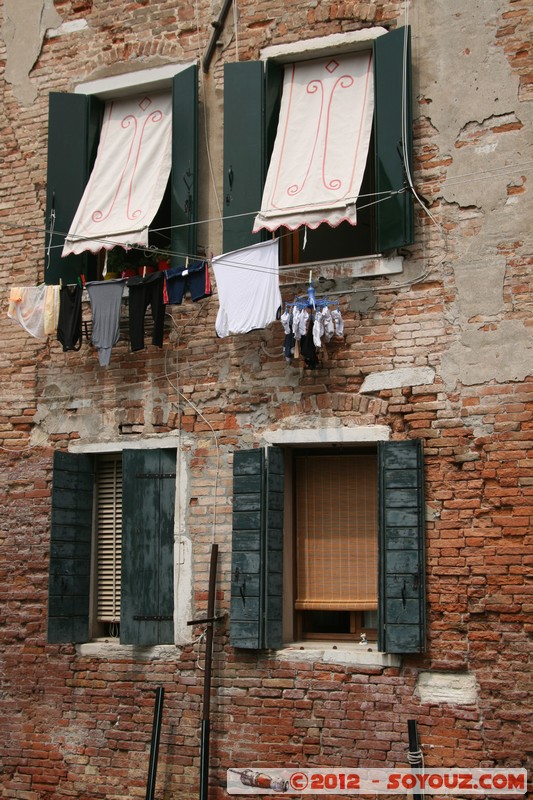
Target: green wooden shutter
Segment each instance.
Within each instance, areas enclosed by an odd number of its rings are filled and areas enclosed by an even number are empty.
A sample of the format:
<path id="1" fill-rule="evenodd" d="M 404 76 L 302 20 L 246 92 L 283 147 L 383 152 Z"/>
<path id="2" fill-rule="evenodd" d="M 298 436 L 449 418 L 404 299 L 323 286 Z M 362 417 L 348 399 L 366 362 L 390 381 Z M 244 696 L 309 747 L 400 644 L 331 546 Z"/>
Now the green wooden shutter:
<path id="1" fill-rule="evenodd" d="M 74 283 L 82 273 L 88 275 L 94 260 L 90 254 L 71 255 L 61 258 L 62 247 L 89 178 L 96 154 L 100 129 L 102 102 L 91 96 L 52 92 L 49 97 L 47 190 L 46 195 L 45 282 L 49 284 L 58 284 L 61 278 L 64 283 Z M 50 236 L 53 212 L 55 210 L 54 235 Z M 48 256 L 49 243 L 52 247 Z"/>
<path id="2" fill-rule="evenodd" d="M 282 647 L 282 600 L 283 578 L 283 533 L 284 511 L 284 462 L 283 451 L 279 448 L 271 447 L 266 450 L 267 462 L 265 540 L 263 551 L 264 567 L 264 614 L 263 647 L 271 649 Z"/>
<path id="3" fill-rule="evenodd" d="M 225 253 L 257 243 L 265 238 L 265 233 L 251 234 L 255 215 L 261 206 L 262 194 L 267 168 L 275 137 L 281 91 L 282 68 L 274 62 L 266 67 L 259 61 L 227 63 L 224 68 L 224 156 L 223 211 L 224 218 L 223 249 Z"/>
<path id="4" fill-rule="evenodd" d="M 405 95 L 403 91 L 404 39 L 404 28 L 399 28 L 376 39 L 374 43 L 375 99 L 375 137 L 376 197 L 378 201 L 383 197 L 382 192 L 396 191 L 408 186 L 404 162 L 402 122 L 402 97 L 405 96 L 405 146 L 410 171 L 412 175 L 412 117 L 410 39 L 410 31 L 407 37 L 407 61 Z M 414 239 L 414 216 L 412 191 L 407 190 L 376 204 L 376 242 L 378 252 L 383 252 L 412 243 Z"/>
<path id="5" fill-rule="evenodd" d="M 263 648 L 276 648 L 281 646 L 282 604 L 283 500 L 283 459 L 281 451 L 275 448 L 270 448 L 267 455 L 264 449 L 255 449 L 235 452 L 233 464 L 233 522 L 230 627 L 230 642 L 233 647 L 254 649 Z"/>
<path id="6" fill-rule="evenodd" d="M 174 641 L 173 613 L 174 607 L 173 570 L 174 550 L 174 514 L 176 471 L 176 450 L 161 449 L 157 450 L 124 450 L 123 455 L 123 488 L 121 613 L 120 641 L 125 644 L 150 645 L 169 643 Z"/>
<path id="7" fill-rule="evenodd" d="M 89 640 L 89 613 L 90 579 L 93 508 L 94 458 L 86 454 L 72 454 L 57 451 L 54 455 L 52 499 L 48 617 L 48 641 L 52 643 L 83 642 Z"/>
<path id="8" fill-rule="evenodd" d="M 422 653 L 425 645 L 425 538 L 423 453 L 421 440 L 383 442 L 379 444 L 378 453 L 379 475 L 379 594 L 378 629 L 380 650 L 391 653 Z"/>
<path id="9" fill-rule="evenodd" d="M 172 260 L 173 266 L 183 265 L 183 255 L 195 255 L 197 248 L 197 225 L 192 223 L 197 222 L 198 188 L 197 125 L 198 103 L 198 65 L 192 65 L 175 76 L 172 83 L 173 103 L 173 126 L 171 188 L 171 248 L 173 253 Z"/>

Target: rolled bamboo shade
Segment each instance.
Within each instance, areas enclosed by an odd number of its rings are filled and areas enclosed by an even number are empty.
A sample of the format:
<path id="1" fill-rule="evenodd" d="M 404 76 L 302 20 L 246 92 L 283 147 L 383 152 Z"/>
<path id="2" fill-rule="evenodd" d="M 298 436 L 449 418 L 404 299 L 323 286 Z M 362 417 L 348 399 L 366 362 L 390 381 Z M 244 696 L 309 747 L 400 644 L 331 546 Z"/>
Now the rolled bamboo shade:
<path id="1" fill-rule="evenodd" d="M 375 455 L 324 455 L 300 456 L 295 458 L 296 478 L 296 594 L 295 608 L 299 610 L 372 610 L 377 608 L 378 538 L 377 466 Z"/>

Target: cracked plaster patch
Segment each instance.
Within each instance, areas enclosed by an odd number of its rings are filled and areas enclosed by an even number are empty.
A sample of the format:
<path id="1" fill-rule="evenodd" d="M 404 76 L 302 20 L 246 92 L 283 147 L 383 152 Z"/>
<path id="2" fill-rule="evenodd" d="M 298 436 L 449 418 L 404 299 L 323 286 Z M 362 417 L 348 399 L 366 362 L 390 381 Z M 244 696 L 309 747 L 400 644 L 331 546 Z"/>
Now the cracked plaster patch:
<path id="1" fill-rule="evenodd" d="M 5 76 L 7 81 L 13 85 L 13 91 L 16 98 L 23 106 L 30 106 L 37 96 L 37 90 L 31 81 L 29 75 L 39 56 L 47 28 L 56 28 L 62 23 L 62 18 L 55 10 L 53 0 L 4 0 L 4 22 L 2 33 L 6 47 L 6 65 Z"/>
<path id="2" fill-rule="evenodd" d="M 470 386 L 493 381 L 500 383 L 522 381 L 527 377 L 533 375 L 533 346 L 530 333 L 521 321 L 502 321 L 495 330 L 480 330 L 471 325 L 463 331 L 459 342 L 453 345 L 442 355 L 442 378 L 448 386 L 455 386 L 457 381 Z"/>

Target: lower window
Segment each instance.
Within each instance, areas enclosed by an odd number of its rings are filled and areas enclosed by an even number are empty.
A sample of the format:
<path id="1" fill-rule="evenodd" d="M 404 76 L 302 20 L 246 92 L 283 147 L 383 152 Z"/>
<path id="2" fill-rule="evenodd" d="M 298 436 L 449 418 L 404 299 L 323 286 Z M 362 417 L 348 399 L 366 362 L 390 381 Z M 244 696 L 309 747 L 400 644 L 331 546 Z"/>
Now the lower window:
<path id="1" fill-rule="evenodd" d="M 128 449 L 119 454 L 105 455 L 54 453 L 48 619 L 48 642 L 83 642 L 110 636 L 119 639 L 121 643 L 142 645 L 171 644 L 174 640 L 174 514 L 176 471 L 176 451 L 172 449 Z"/>
<path id="2" fill-rule="evenodd" d="M 424 479 L 422 441 L 416 440 L 378 442 L 377 447 L 309 450 L 275 447 L 235 452 L 234 456 L 232 565 L 230 642 L 234 647 L 275 649 L 291 642 L 306 640 L 358 640 L 362 634 L 377 640 L 379 650 L 390 653 L 422 653 L 425 644 L 424 521 Z"/>

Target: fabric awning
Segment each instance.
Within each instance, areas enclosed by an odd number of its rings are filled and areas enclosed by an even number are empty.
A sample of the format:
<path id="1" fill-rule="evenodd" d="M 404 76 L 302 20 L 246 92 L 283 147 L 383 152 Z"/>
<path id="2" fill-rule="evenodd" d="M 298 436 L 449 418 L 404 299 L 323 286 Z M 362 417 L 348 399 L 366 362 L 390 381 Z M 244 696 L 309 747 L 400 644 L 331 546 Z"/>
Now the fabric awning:
<path id="1" fill-rule="evenodd" d="M 66 239 L 62 256 L 85 251 L 97 252 L 102 249 L 112 249 L 116 244 L 148 246 L 148 229 L 161 203 L 169 177 L 171 166 L 172 106 L 171 93 L 166 92 L 123 98 L 106 103 L 100 141 L 94 167 Z"/>
<path id="2" fill-rule="evenodd" d="M 282 99 L 276 139 L 264 189 L 261 209 L 255 220 L 254 233 L 263 228 L 273 231 L 282 225 L 293 230 L 303 225 L 313 229 L 324 222 L 334 227 L 345 220 L 354 225 L 357 220 L 355 203 L 359 193 L 368 154 L 374 107 L 372 54 L 367 51 L 290 64 L 285 67 Z"/>

